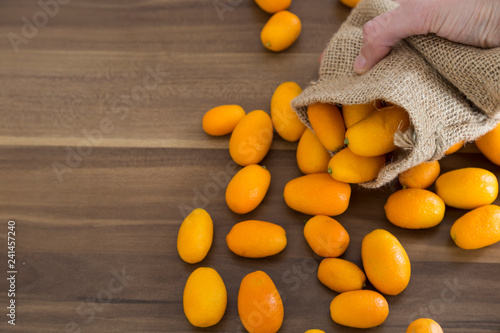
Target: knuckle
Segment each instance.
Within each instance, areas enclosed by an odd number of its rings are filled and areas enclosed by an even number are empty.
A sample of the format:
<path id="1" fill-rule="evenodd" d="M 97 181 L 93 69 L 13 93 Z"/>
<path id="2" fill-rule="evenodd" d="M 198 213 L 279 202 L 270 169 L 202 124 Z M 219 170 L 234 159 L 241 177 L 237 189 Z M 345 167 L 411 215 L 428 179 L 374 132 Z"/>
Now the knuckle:
<path id="1" fill-rule="evenodd" d="M 377 34 L 377 30 L 376 23 L 374 23 L 374 20 L 371 20 L 369 21 L 363 25 L 363 27 L 362 32 L 363 30 L 363 36 L 365 40 L 373 40 L 374 36 L 378 35 Z"/>
<path id="2" fill-rule="evenodd" d="M 375 18 L 371 20 L 364 24 L 363 29 L 363 37 L 365 42 L 371 44 L 379 44 L 383 36 L 385 23 L 387 19 L 385 19 L 383 15 Z"/>

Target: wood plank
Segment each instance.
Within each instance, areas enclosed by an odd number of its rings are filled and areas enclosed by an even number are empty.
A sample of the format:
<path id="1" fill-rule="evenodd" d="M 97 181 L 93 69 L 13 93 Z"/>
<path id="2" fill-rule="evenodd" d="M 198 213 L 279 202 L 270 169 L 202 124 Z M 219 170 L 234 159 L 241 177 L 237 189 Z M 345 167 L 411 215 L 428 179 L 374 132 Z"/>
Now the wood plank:
<path id="1" fill-rule="evenodd" d="M 304 87 L 317 76 L 319 54 L 350 11 L 338 1 L 294 1 L 290 10 L 302 19 L 304 29 L 298 41 L 289 50 L 277 54 L 265 51 L 259 40 L 260 29 L 269 17 L 251 1 L 227 0 L 202 1 L 198 0 L 75 0 L 59 6 L 57 13 L 15 52 L 7 34 L 22 34 L 23 16 L 32 21 L 41 9 L 37 0 L 4 0 L 0 2 L 0 74 L 0 219 L 0 245 L 7 241 L 6 221 L 16 220 L 17 292 L 17 324 L 15 328 L 0 320 L 0 332 L 244 332 L 235 307 L 239 284 L 244 275 L 258 269 L 266 271 L 274 280 L 285 302 L 285 320 L 281 332 L 300 332 L 317 327 L 329 332 L 353 332 L 334 323 L 329 316 L 329 304 L 336 294 L 320 284 L 315 275 L 321 258 L 314 255 L 303 238 L 302 227 L 309 216 L 292 211 L 285 205 L 282 194 L 285 183 L 300 174 L 295 161 L 295 144 L 276 138 L 264 163 L 273 175 L 270 190 L 260 208 L 243 216 L 232 213 L 225 204 L 224 191 L 229 178 L 239 169 L 228 156 L 228 137 L 211 138 L 200 129 L 203 113 L 218 104 L 241 104 L 246 110 L 269 109 L 270 97 L 278 84 L 292 80 Z M 380 190 L 367 190 L 354 185 L 349 209 L 337 218 L 350 233 L 351 243 L 343 257 L 361 266 L 360 243 L 365 234 L 376 228 L 386 228 L 400 239 L 412 260 L 412 277 L 409 287 L 400 295 L 388 298 L 391 314 L 385 323 L 371 332 L 401 333 L 415 316 L 429 316 L 441 323 L 446 333 L 500 331 L 500 286 L 497 281 L 500 267 L 499 244 L 475 251 L 460 250 L 449 237 L 449 227 L 465 211 L 448 208 L 443 223 L 432 229 L 415 231 L 398 228 L 388 222 L 382 209 L 387 197 L 400 186 L 395 183 Z M 198 329 L 191 326 L 183 314 L 182 295 L 185 282 L 192 270 L 203 265 L 213 267 L 223 276 L 228 292 L 228 308 L 222 321 L 212 328 Z M 278 223 L 286 229 L 289 244 L 282 254 L 256 261 L 238 257 L 228 250 L 224 238 L 234 223 L 247 219 L 259 219 Z M 176 250 L 176 234 L 184 216 L 195 207 L 207 208 L 215 223 L 214 243 L 205 261 L 191 266 L 180 259 Z M 487 168 L 500 177 L 500 168 L 487 161 L 471 143 L 462 150 L 441 160 L 443 172 L 468 165 Z M 0 305 L 7 306 L 7 279 L 0 279 Z M 3 244 L 0 259 L 5 272 L 7 253 Z"/>
<path id="2" fill-rule="evenodd" d="M 207 266 L 217 269 L 225 281 L 229 297 L 227 313 L 220 324 L 207 331 L 232 332 L 240 329 L 236 306 L 239 283 L 245 274 L 258 269 L 266 271 L 274 280 L 284 299 L 286 316 L 282 332 L 303 331 L 314 326 L 336 332 L 350 331 L 333 323 L 329 317 L 329 304 L 335 294 L 317 282 L 316 270 L 321 259 L 312 253 L 302 235 L 303 222 L 309 217 L 293 211 L 286 206 L 282 197 L 283 185 L 299 173 L 292 150 L 272 150 L 263 162 L 272 174 L 272 186 L 262 205 L 255 211 L 242 216 L 232 213 L 224 203 L 224 185 L 238 168 L 230 159 L 226 149 L 138 149 L 97 148 L 59 182 L 50 166 L 53 161 L 64 161 L 67 151 L 61 147 L 41 148 L 2 148 L 0 163 L 0 220 L 16 219 L 18 227 L 18 259 L 23 263 L 19 273 L 19 318 L 24 329 L 39 327 L 41 331 L 61 331 L 66 324 L 74 322 L 86 331 L 195 332 L 182 313 L 182 292 L 186 278 L 196 267 Z M 380 190 L 367 190 L 354 185 L 350 208 L 337 218 L 350 233 L 351 243 L 343 257 L 360 265 L 360 243 L 365 234 L 376 228 L 387 229 L 398 237 L 407 250 L 412 262 L 412 280 L 403 294 L 387 298 L 391 308 L 390 318 L 375 332 L 401 332 L 413 316 L 427 313 L 441 323 L 447 332 L 494 332 L 500 328 L 497 276 L 500 256 L 499 246 L 493 246 L 477 251 L 464 251 L 455 246 L 449 236 L 450 225 L 464 211 L 448 208 L 444 221 L 438 227 L 419 231 L 397 228 L 386 220 L 383 209 L 386 197 L 399 186 L 394 185 Z M 226 248 L 225 237 L 234 223 L 246 219 L 260 219 L 278 223 L 286 229 L 289 242 L 283 253 L 266 259 L 254 260 L 237 257 Z M 177 231 L 185 212 L 195 206 L 204 207 L 212 215 L 215 225 L 214 243 L 207 258 L 198 265 L 184 264 L 178 256 L 175 247 Z M 458 167 L 473 166 L 489 168 L 500 177 L 500 171 L 479 154 L 453 154 L 442 161 L 443 171 Z M 108 300 L 107 286 L 117 272 L 123 271 L 132 281 Z M 90 320 L 93 307 L 99 306 L 94 319 Z M 104 303 L 97 303 L 92 299 L 100 297 Z"/>
<path id="3" fill-rule="evenodd" d="M 103 135 L 103 144 L 111 145 L 106 141 L 135 140 L 139 146 L 156 145 L 172 145 L 200 147 L 206 142 L 204 133 L 199 131 L 203 114 L 212 107 L 222 104 L 240 104 L 248 111 L 255 109 L 269 110 L 270 98 L 275 88 L 283 81 L 293 80 L 304 86 L 317 75 L 319 54 L 331 36 L 349 13 L 345 5 L 316 1 L 310 4 L 317 10 L 312 11 L 310 6 L 299 2 L 291 8 L 308 24 L 299 41 L 288 51 L 278 54 L 265 51 L 259 38 L 261 28 L 269 16 L 252 3 L 240 1 L 233 11 L 226 10 L 221 21 L 213 2 L 157 1 L 138 2 L 88 1 L 71 2 L 59 8 L 59 12 L 28 43 L 19 45 L 19 52 L 15 53 L 7 37 L 0 41 L 0 56 L 3 64 L 0 68 L 0 119 L 0 143 L 5 144 L 32 143 L 54 141 L 60 145 L 86 138 L 85 131 L 100 130 L 100 121 L 106 117 L 114 124 L 113 129 Z M 32 17 L 37 11 L 36 1 L 6 1 L 0 15 L 0 35 L 6 35 L 10 32 L 21 34 L 22 17 Z M 151 80 L 151 69 L 160 74 Z"/>

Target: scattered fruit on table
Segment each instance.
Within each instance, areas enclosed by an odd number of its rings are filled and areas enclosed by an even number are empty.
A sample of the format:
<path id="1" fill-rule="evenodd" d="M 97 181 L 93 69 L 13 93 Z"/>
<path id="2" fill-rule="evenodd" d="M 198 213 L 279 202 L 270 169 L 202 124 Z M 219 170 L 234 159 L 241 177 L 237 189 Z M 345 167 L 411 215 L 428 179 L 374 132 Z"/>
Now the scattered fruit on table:
<path id="1" fill-rule="evenodd" d="M 287 205 L 291 208 L 302 213 L 309 215 L 321 215 L 334 216 L 342 214 L 348 208 L 351 192 L 351 188 L 348 183 L 340 182 L 334 179 L 327 173 L 317 173 L 302 176 L 291 180 L 285 185 L 284 192 L 284 198 Z"/>
<path id="2" fill-rule="evenodd" d="M 245 214 L 257 208 L 264 198 L 268 190 L 271 179 L 271 175 L 269 171 L 260 165 L 252 164 L 244 167 L 235 174 L 228 184 L 225 193 L 226 202 L 229 208 L 234 212 L 240 214 Z"/>
<path id="3" fill-rule="evenodd" d="M 307 128 L 302 135 L 297 146 L 296 154 L 297 164 L 301 172 L 305 174 L 319 173 L 323 173 L 327 172 L 329 163 L 331 156 L 311 129 Z"/>
<path id="4" fill-rule="evenodd" d="M 389 312 L 389 306 L 384 296 L 375 291 L 367 290 L 356 290 L 354 291 L 347 291 L 336 296 L 331 303 L 330 308 L 331 316 L 334 322 L 346 326 L 356 328 L 371 328 L 382 324 L 388 316 Z"/>
<path id="5" fill-rule="evenodd" d="M 350 240 L 348 232 L 345 229 L 339 222 L 329 216 L 321 215 L 316 215 L 307 221 L 304 227 L 304 236 L 311 249 L 318 255 L 324 257 L 337 257 L 343 254 L 347 248 Z"/>
<path id="6" fill-rule="evenodd" d="M 316 104 L 309 105 L 307 110 L 308 118 L 312 128 L 319 140 L 327 150 L 334 152 L 338 151 L 344 147 L 345 127 L 341 112 L 336 105 L 324 103 L 314 103 Z"/>
<path id="7" fill-rule="evenodd" d="M 205 267 L 200 267 L 192 272 L 186 282 L 183 295 L 183 306 L 185 315 L 192 325 L 198 327 L 208 327 L 217 324 L 222 318 L 225 312 L 227 304 L 227 293 L 225 285 L 219 274 L 213 268 Z"/>
<path id="8" fill-rule="evenodd" d="M 331 317 L 337 324 L 357 328 L 367 328 L 382 325 L 389 313 L 388 303 L 382 294 L 398 295 L 408 287 L 411 275 L 411 263 L 405 249 L 394 235 L 383 229 L 376 229 L 364 237 L 361 244 L 362 269 L 352 262 L 339 258 L 349 246 L 350 237 L 346 229 L 332 217 L 344 213 L 350 204 L 351 185 L 375 180 L 395 149 L 394 136 L 399 131 L 405 131 L 410 125 L 409 115 L 402 107 L 378 100 L 370 103 L 339 106 L 325 103 L 310 104 L 307 113 L 311 128 L 305 126 L 291 106 L 291 101 L 303 91 L 295 82 L 288 81 L 279 85 L 272 94 L 270 117 L 263 109 L 247 113 L 239 105 L 223 105 L 207 111 L 203 118 L 203 128 L 208 134 L 216 136 L 232 133 L 229 142 L 229 151 L 232 159 L 243 168 L 233 176 L 226 188 L 226 203 L 234 213 L 245 214 L 257 208 L 265 197 L 271 182 L 270 172 L 258 164 L 268 154 L 273 138 L 273 129 L 286 141 L 298 142 L 296 154 L 297 166 L 304 175 L 286 182 L 283 193 L 285 203 L 292 209 L 311 216 L 303 228 L 304 238 L 314 253 L 323 258 L 317 270 L 318 281 L 338 294 L 330 304 Z M 498 195 L 498 181 L 495 174 L 485 169 L 471 167 L 449 171 L 442 175 L 438 160 L 424 162 L 399 174 L 399 181 L 403 188 L 392 193 L 388 198 L 384 207 L 387 219 L 396 226 L 411 229 L 431 228 L 440 224 L 444 218 L 446 206 L 470 210 L 454 222 L 449 234 L 458 247 L 465 249 L 477 249 L 500 242 L 500 207 L 493 204 Z M 272 279 L 264 271 L 256 271 L 245 276 L 241 282 L 237 300 L 238 314 L 243 325 L 249 333 L 275 333 L 282 327 L 284 315 L 282 299 Z M 226 308 L 227 296 L 224 282 L 213 268 L 201 267 L 192 272 L 186 283 L 183 302 L 186 316 L 192 325 L 200 327 L 212 326 L 221 320 Z M 285 229 L 278 224 L 256 220 L 247 220 L 235 224 L 226 237 L 227 247 L 236 255 L 249 258 L 261 258 L 275 255 L 283 251 L 288 244 Z M 197 263 L 204 259 L 212 244 L 213 224 L 209 214 L 198 207 L 184 220 L 179 230 L 177 245 L 180 258 L 189 263 Z M 291 46 L 300 33 L 300 19 L 286 10 L 291 1 L 255 0 L 259 6 L 270 13 L 276 11 L 262 31 L 262 41 L 270 50 L 279 51 Z M 500 124 L 494 129 L 476 141 L 477 148 L 493 163 L 500 165 Z M 432 319 L 421 318 L 408 325 L 407 333 L 443 333 L 441 326 Z M 462 147 L 464 140 L 448 148 L 445 154 L 449 155 Z M 380 292 L 364 290 L 366 279 Z M 358 1 L 341 0 L 354 8 Z M 325 333 L 318 329 L 311 329 L 305 333 Z M 426 190 L 434 184 L 436 193 Z"/>
<path id="9" fill-rule="evenodd" d="M 339 293 L 355 290 L 360 290 L 364 288 L 366 279 L 364 272 L 355 264 L 346 260 L 338 258 L 324 258 L 319 265 L 317 275 L 320 282 L 329 288 Z"/>
<path id="10" fill-rule="evenodd" d="M 486 169 L 469 167 L 453 170 L 445 173 L 439 176 L 435 183 L 435 188 L 436 194 L 442 198 L 446 205 L 456 208 L 465 209 L 472 209 L 493 203 L 496 199 L 498 195 L 498 181 L 496 175 Z"/>
<path id="11" fill-rule="evenodd" d="M 402 228 L 415 229 L 430 228 L 436 226 L 443 220 L 445 212 L 445 203 L 438 195 L 428 190 L 419 188 L 407 188 L 396 191 L 390 195 L 384 207 L 386 216 L 390 222 Z"/>
<path id="12" fill-rule="evenodd" d="M 250 112 L 244 116 L 236 126 L 231 135 L 229 143 L 229 151 L 232 158 L 237 164 L 244 166 L 252 164 L 258 164 L 267 154 L 271 145 L 273 137 L 273 128 L 270 116 L 265 112 L 261 110 L 256 110 Z"/>
<path id="13" fill-rule="evenodd" d="M 403 108 L 396 106 L 388 106 L 375 111 L 348 129 L 345 134 L 345 142 L 353 153 L 362 156 L 379 156 L 391 152 L 397 148 L 394 142 L 394 134 L 399 131 L 403 132 L 408 128 L 410 123 L 408 114 Z"/>
<path id="14" fill-rule="evenodd" d="M 412 322 L 411 322 L 406 331 L 406 333 L 443 333 L 443 331 L 440 325 L 435 321 L 431 319 L 427 318 L 419 318 Z"/>
<path id="15" fill-rule="evenodd" d="M 434 161 L 424 162 L 413 167 L 399 174 L 399 180 L 400 184 L 404 187 L 413 188 L 422 188 L 424 189 L 430 187 L 436 180 L 439 176 L 440 172 L 440 163 L 436 160 Z"/>
<path id="16" fill-rule="evenodd" d="M 287 244 L 286 231 L 280 226 L 270 222 L 255 220 L 247 220 L 234 225 L 226 237 L 226 242 L 229 249 L 237 255 L 250 258 L 261 258 L 277 254 L 283 250 Z"/>
<path id="17" fill-rule="evenodd" d="M 340 2 L 349 7 L 353 8 L 357 6 L 357 4 L 361 1 L 359 0 L 340 0 Z"/>
<path id="18" fill-rule="evenodd" d="M 479 138 L 474 141 L 476 145 L 483 155 L 496 165 L 500 165 L 500 122 L 495 128 Z"/>
<path id="19" fill-rule="evenodd" d="M 245 116 L 245 112 L 243 108 L 238 105 L 221 105 L 210 110 L 206 112 L 202 120 L 202 126 L 205 132 L 210 135 L 217 136 L 221 136 L 229 134 L 232 132 L 240 120 Z"/>
<path id="20" fill-rule="evenodd" d="M 361 183 L 371 181 L 377 178 L 380 170 L 385 165 L 386 159 L 385 155 L 379 156 L 360 156 L 355 154 L 347 147 L 345 147 L 331 158 L 328 165 L 328 173 L 336 180 L 348 183 Z"/>
<path id="21" fill-rule="evenodd" d="M 496 243 L 500 241 L 500 207 L 497 205 L 485 205 L 470 211 L 456 220 L 452 226 L 450 233 L 451 237 L 458 246 L 464 249 L 476 249 L 488 246 Z"/>
<path id="22" fill-rule="evenodd" d="M 279 135 L 284 139 L 291 142 L 299 141 L 306 128 L 304 124 L 299 118 L 296 113 L 292 108 L 291 103 L 292 99 L 299 95 L 302 91 L 301 87 L 296 82 L 284 82 L 277 87 L 271 99 L 271 117 L 274 128 Z"/>
<path id="23" fill-rule="evenodd" d="M 361 250 L 363 266 L 368 279 L 376 289 L 382 293 L 389 295 L 398 295 L 408 286 L 411 274 L 411 266 L 409 258 L 405 250 L 397 238 L 386 230 L 378 229 L 373 231 L 364 237 Z"/>
<path id="24" fill-rule="evenodd" d="M 264 26 L 261 32 L 261 40 L 263 45 L 269 50 L 277 52 L 283 51 L 292 45 L 298 38 L 301 32 L 301 22 L 298 16 L 286 10 L 282 10 L 273 15 Z"/>
<path id="25" fill-rule="evenodd" d="M 255 271 L 247 275 L 243 278 L 239 289 L 237 302 L 238 312 L 241 321 L 246 330 L 250 333 L 274 333 L 278 331 L 282 325 L 284 314 L 284 309 L 280 294 L 271 278 L 264 271 Z"/>
<path id="26" fill-rule="evenodd" d="M 255 0 L 256 4 L 263 10 L 268 13 L 275 13 L 286 9 L 290 6 L 291 2 L 291 0 Z"/>
<path id="27" fill-rule="evenodd" d="M 185 262 L 193 264 L 200 262 L 205 258 L 212 244 L 213 236 L 213 222 L 210 216 L 206 210 L 199 208 L 192 211 L 183 221 L 178 232 L 177 241 L 177 248 L 179 255 Z"/>

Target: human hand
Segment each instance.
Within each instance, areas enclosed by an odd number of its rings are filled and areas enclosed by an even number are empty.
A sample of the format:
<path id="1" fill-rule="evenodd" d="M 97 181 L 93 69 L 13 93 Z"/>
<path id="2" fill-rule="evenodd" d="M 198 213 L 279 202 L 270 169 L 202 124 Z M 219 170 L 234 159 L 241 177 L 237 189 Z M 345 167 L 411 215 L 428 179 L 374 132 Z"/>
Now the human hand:
<path id="1" fill-rule="evenodd" d="M 456 42 L 484 48 L 500 47 L 500 0 L 393 0 L 398 3 L 399 7 L 374 18 L 366 23 L 363 27 L 363 43 L 361 50 L 354 63 L 354 71 L 359 74 L 365 73 L 389 53 L 392 47 L 403 38 L 414 35 L 432 33 Z"/>

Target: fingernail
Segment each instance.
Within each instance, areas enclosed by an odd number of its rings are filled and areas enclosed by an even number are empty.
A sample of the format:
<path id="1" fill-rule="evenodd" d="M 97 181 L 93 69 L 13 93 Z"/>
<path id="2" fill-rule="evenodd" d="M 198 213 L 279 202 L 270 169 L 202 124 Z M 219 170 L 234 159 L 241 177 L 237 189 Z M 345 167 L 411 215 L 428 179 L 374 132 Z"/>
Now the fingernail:
<path id="1" fill-rule="evenodd" d="M 365 57 L 361 54 L 359 54 L 355 60 L 354 65 L 354 71 L 358 73 L 360 73 L 364 71 L 366 65 L 366 61 Z"/>
<path id="2" fill-rule="evenodd" d="M 323 51 L 320 56 L 319 59 L 319 63 L 321 66 L 321 64 L 323 60 L 325 51 Z"/>

